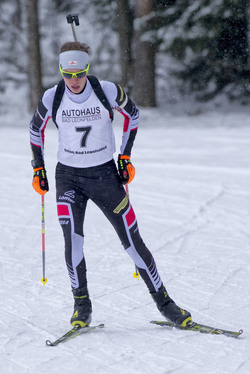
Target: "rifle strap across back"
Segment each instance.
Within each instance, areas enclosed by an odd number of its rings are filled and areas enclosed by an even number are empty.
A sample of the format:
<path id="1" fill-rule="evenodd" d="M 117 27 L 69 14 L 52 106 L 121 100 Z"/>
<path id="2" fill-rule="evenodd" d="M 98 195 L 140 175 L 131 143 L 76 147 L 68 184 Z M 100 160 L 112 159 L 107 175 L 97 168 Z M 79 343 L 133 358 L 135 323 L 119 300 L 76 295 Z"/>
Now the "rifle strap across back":
<path id="1" fill-rule="evenodd" d="M 111 120 L 112 122 L 114 116 L 113 111 L 109 102 L 105 94 L 97 77 L 96 77 L 92 75 L 88 75 L 87 78 L 89 81 L 96 95 L 103 105 L 109 112 Z M 60 105 L 65 89 L 65 83 L 63 79 L 58 83 L 58 85 L 55 94 L 53 103 L 52 112 L 52 119 L 55 124 L 56 124 L 56 117 L 57 111 Z"/>

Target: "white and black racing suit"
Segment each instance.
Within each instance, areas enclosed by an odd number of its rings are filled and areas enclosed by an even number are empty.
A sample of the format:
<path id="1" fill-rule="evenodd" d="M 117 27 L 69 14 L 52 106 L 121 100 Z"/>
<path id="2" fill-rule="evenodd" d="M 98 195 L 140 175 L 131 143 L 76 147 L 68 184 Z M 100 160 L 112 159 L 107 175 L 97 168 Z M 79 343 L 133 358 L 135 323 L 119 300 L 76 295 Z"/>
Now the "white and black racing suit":
<path id="1" fill-rule="evenodd" d="M 124 248 L 133 260 L 148 288 L 151 293 L 158 291 L 162 284 L 153 256 L 144 243 L 140 235 L 135 214 L 124 188 L 120 180 L 113 157 L 115 150 L 115 139 L 111 120 L 109 114 L 95 94 L 88 80 L 82 93 L 74 94 L 66 87 L 56 118 L 59 135 L 59 143 L 57 156 L 58 162 L 56 169 L 56 184 L 58 217 L 63 231 L 65 242 L 65 257 L 72 288 L 81 288 L 87 284 L 86 271 L 86 266 L 83 249 L 84 239 L 84 220 L 87 203 L 90 198 L 99 207 L 111 223 L 116 231 Z M 135 104 L 125 93 L 121 87 L 111 82 L 103 81 L 101 85 L 112 108 L 118 110 L 124 117 L 124 122 L 122 142 L 120 153 L 130 156 L 139 121 L 139 112 Z M 30 123 L 30 138 L 33 157 L 37 164 L 44 165 L 43 149 L 44 143 L 44 132 L 46 125 L 52 114 L 52 107 L 56 89 L 56 86 L 46 91 L 39 102 L 38 107 Z"/>

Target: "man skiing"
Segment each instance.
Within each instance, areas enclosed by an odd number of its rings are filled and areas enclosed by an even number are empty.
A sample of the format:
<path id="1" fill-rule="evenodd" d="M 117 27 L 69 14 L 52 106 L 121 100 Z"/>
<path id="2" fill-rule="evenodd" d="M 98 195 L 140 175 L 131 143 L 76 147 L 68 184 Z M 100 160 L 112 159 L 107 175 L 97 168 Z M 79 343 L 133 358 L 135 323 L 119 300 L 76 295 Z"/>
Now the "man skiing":
<path id="1" fill-rule="evenodd" d="M 123 186 L 133 181 L 135 170 L 130 160 L 131 152 L 137 131 L 139 119 L 139 111 L 135 104 L 128 96 L 119 85 L 106 81 L 99 82 L 95 77 L 88 76 L 89 64 L 89 48 L 86 44 L 74 41 L 65 43 L 60 50 L 59 61 L 59 68 L 64 80 L 60 83 L 61 93 L 57 90 L 59 85 L 46 90 L 39 102 L 37 109 L 30 123 L 30 138 L 32 153 L 32 164 L 34 171 L 32 186 L 40 194 L 45 194 L 49 189 L 44 160 L 44 130 L 49 119 L 53 117 L 59 132 L 59 141 L 57 157 L 58 161 L 56 168 L 56 188 L 58 219 L 63 231 L 65 243 L 65 258 L 71 284 L 74 300 L 74 310 L 70 321 L 72 325 L 86 326 L 90 324 L 92 316 L 92 306 L 87 286 L 86 267 L 83 249 L 84 239 L 83 231 L 85 211 L 90 198 L 102 211 L 113 226 L 125 250 L 133 260 L 138 270 L 159 310 L 165 318 L 180 326 L 185 326 L 191 319 L 190 313 L 178 307 L 168 294 L 159 275 L 153 256 L 144 243 L 140 235 L 135 214 Z M 117 170 L 113 156 L 115 149 L 115 140 L 112 125 L 112 112 L 114 108 L 124 116 L 124 125 Z"/>

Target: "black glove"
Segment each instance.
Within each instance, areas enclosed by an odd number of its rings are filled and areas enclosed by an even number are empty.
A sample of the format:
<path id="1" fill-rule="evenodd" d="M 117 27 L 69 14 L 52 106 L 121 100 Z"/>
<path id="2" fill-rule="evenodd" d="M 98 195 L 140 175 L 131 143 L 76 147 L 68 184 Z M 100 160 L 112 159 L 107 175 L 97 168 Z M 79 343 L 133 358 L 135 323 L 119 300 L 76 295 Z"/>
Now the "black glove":
<path id="1" fill-rule="evenodd" d="M 127 184 L 131 182 L 134 178 L 135 174 L 135 169 L 130 160 L 130 156 L 124 155 L 119 155 L 118 158 L 118 170 L 121 180 L 123 184 Z"/>

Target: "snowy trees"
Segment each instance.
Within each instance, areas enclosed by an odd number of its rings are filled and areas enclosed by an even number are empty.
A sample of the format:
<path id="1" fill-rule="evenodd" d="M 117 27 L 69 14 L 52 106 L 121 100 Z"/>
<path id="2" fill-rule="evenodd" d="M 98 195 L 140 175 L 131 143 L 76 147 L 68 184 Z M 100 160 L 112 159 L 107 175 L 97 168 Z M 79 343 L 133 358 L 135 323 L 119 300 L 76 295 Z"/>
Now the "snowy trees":
<path id="1" fill-rule="evenodd" d="M 199 99 L 208 100 L 223 92 L 230 98 L 243 97 L 249 95 L 250 89 L 248 84 L 250 76 L 248 29 L 249 0 L 189 0 L 183 1 L 175 0 L 133 0 L 134 9 L 132 13 L 134 21 L 133 26 L 133 53 L 130 63 L 133 67 L 134 75 L 133 95 L 137 103 L 144 106 L 155 106 L 155 74 L 156 56 L 159 51 L 172 56 L 173 65 L 165 66 L 169 71 L 178 78 L 184 89 Z M 120 42 L 120 50 L 123 51 L 123 46 Z M 123 0 L 132 7 L 131 2 Z M 117 2 L 118 6 L 122 1 Z M 123 62 L 128 64 L 128 60 Z"/>
<path id="2" fill-rule="evenodd" d="M 0 0 L 1 23 L 0 28 L 1 65 L 9 73 L 0 81 L 0 89 L 3 93 L 11 82 L 18 89 L 21 85 L 27 85 L 27 76 L 30 89 L 30 107 L 33 107 L 41 91 L 41 80 L 44 89 L 60 79 L 57 69 L 59 47 L 63 42 L 72 39 L 71 31 L 66 24 L 66 14 L 73 12 L 80 12 L 80 26 L 77 30 L 79 39 L 91 46 L 91 72 L 101 79 L 113 80 L 122 84 L 134 98 L 139 105 L 150 106 L 156 105 L 155 90 L 160 84 L 166 90 L 170 90 L 167 76 L 176 77 L 175 86 L 180 86 L 189 94 L 195 95 L 198 99 L 209 100 L 221 92 L 233 99 L 249 96 L 249 79 L 250 75 L 249 54 L 249 14 L 250 0 L 106 0 L 99 1 L 73 0 L 69 2 L 64 0 L 49 1 L 27 0 Z M 158 73 L 164 71 L 168 74 L 161 74 L 161 82 Z M 38 3 L 39 19 L 35 8 Z M 39 43 L 41 47 L 41 58 L 39 58 Z"/>
<path id="3" fill-rule="evenodd" d="M 209 99 L 224 90 L 230 96 L 242 96 L 249 93 L 248 83 L 250 75 L 248 34 L 248 26 L 249 0 L 199 0 L 186 0 L 185 2 L 179 1 L 174 1 L 172 6 L 166 11 L 166 16 L 173 18 L 164 28 L 167 36 L 162 41 L 162 48 L 168 53 L 175 57 L 178 62 L 178 70 L 174 68 L 174 72 L 184 81 L 189 83 L 189 91 L 198 93 L 198 97 L 202 99 Z"/>
<path id="4" fill-rule="evenodd" d="M 246 97 L 250 95 L 249 79 L 250 73 L 249 38 L 248 34 L 249 26 L 250 0 L 244 0 L 153 0 L 135 0 L 136 10 L 137 11 L 134 26 L 135 41 L 134 66 L 136 84 L 134 88 L 135 99 L 141 105 L 154 105 L 154 91 L 155 57 L 159 51 L 172 56 L 174 63 L 165 67 L 179 79 L 188 94 L 193 94 L 197 99 L 208 100 L 221 93 L 226 94 L 231 99 Z"/>

